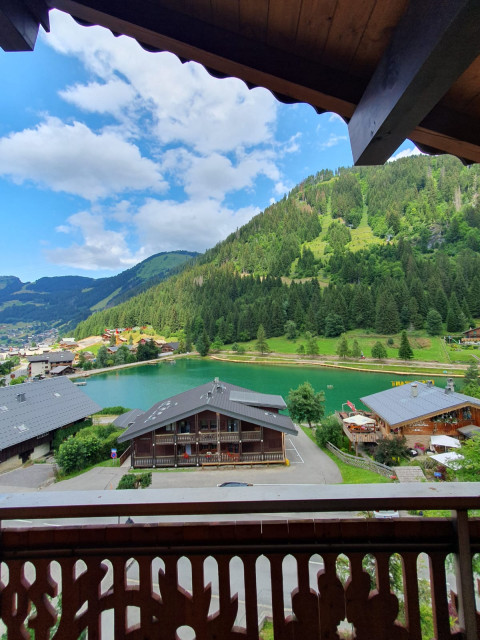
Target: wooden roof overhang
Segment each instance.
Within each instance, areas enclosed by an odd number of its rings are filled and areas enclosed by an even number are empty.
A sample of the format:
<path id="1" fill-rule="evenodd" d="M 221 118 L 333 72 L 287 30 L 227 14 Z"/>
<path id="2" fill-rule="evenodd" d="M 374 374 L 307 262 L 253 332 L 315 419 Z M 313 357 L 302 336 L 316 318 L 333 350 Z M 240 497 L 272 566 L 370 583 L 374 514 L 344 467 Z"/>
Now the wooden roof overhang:
<path id="1" fill-rule="evenodd" d="M 476 0 L 309 0 L 135 0 L 0 0 L 0 46 L 7 51 L 33 49 L 39 24 L 48 30 L 48 11 L 53 7 L 69 13 L 82 24 L 104 26 L 115 33 L 134 37 L 147 51 L 171 51 L 183 61 L 196 61 L 217 77 L 238 77 L 250 87 L 264 86 L 283 102 L 306 102 L 320 112 L 333 111 L 347 121 L 355 164 L 380 164 L 386 161 L 407 137 L 428 153 L 452 153 L 467 162 L 480 162 L 480 3 Z"/>
<path id="2" fill-rule="evenodd" d="M 408 425 L 413 424 L 420 420 L 430 419 L 438 415 L 440 415 L 461 409 L 474 406 L 478 409 L 478 407 L 471 402 L 462 402 L 440 410 L 416 416 L 407 420 L 399 421 L 395 423 L 391 423 L 386 420 L 377 412 L 373 411 L 373 413 L 390 427 L 395 428 L 403 427 Z"/>

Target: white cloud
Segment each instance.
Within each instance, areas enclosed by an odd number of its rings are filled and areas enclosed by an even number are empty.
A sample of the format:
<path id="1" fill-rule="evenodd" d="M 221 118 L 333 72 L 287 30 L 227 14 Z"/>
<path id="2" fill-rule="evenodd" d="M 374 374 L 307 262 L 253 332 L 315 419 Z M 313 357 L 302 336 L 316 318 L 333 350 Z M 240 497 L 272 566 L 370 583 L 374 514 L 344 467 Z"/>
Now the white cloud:
<path id="1" fill-rule="evenodd" d="M 339 135 L 332 133 L 330 133 L 330 135 L 328 139 L 320 144 L 319 146 L 320 150 L 324 150 L 332 147 L 335 146 L 341 142 L 347 140 L 347 136 L 343 135 Z"/>
<path id="2" fill-rule="evenodd" d="M 53 190 L 66 192 L 91 200 L 103 198 L 122 191 L 152 189 L 158 191 L 164 190 L 166 185 L 156 164 L 148 158 L 142 157 L 138 148 L 112 132 L 95 133 L 82 123 L 65 124 L 56 118 L 48 118 L 34 128 L 14 133 L 0 139 L 0 175 L 6 176 L 18 183 L 31 181 Z"/>
<path id="3" fill-rule="evenodd" d="M 173 201 L 161 201 L 150 198 L 139 210 L 134 219 L 137 231 L 145 251 L 148 255 L 161 251 L 166 251 L 180 249 L 202 251 L 213 246 L 237 228 L 243 225 L 260 211 L 253 207 L 246 207 L 235 212 L 221 205 L 217 200 L 209 199 L 195 201 L 189 200 L 181 203 Z"/>
<path id="4" fill-rule="evenodd" d="M 332 123 L 338 122 L 345 126 L 345 122 L 342 117 L 335 113 L 331 113 L 331 114 L 328 119 L 328 123 Z"/>
<path id="5" fill-rule="evenodd" d="M 106 229 L 104 217 L 100 212 L 96 214 L 88 211 L 83 211 L 68 217 L 69 226 L 57 227 L 57 231 L 81 235 L 82 245 L 77 242 L 65 248 L 58 248 L 45 251 L 45 255 L 50 262 L 79 269 L 91 270 L 104 269 L 116 270 L 131 267 L 147 257 L 142 249 L 134 254 L 130 251 L 127 241 L 127 234 L 125 230 L 115 231 Z"/>
<path id="6" fill-rule="evenodd" d="M 422 153 L 416 146 L 412 146 L 414 147 L 412 148 L 405 149 L 390 157 L 388 161 L 389 162 L 391 162 L 402 158 L 419 155 L 422 155 Z"/>
<path id="7" fill-rule="evenodd" d="M 132 86 L 117 78 L 114 78 L 102 84 L 95 82 L 90 83 L 86 85 L 77 84 L 59 92 L 59 95 L 65 100 L 73 104 L 86 111 L 119 115 L 122 109 L 132 104 L 135 98 L 136 93 Z"/>
<path id="8" fill-rule="evenodd" d="M 249 90 L 243 82 L 232 78 L 221 80 L 213 78 L 199 65 L 192 63 L 183 64 L 171 53 L 147 53 L 134 40 L 125 37 L 115 38 L 107 31 L 99 27 L 81 28 L 67 16 L 58 12 L 51 12 L 52 32 L 46 39 L 47 43 L 62 53 L 80 57 L 88 69 L 109 84 L 120 74 L 152 113 L 152 127 L 149 133 L 153 133 L 160 144 L 186 144 L 204 155 L 215 151 L 228 152 L 240 146 L 248 147 L 272 141 L 278 103 L 269 92 L 261 88 Z M 99 83 L 82 88 L 78 85 L 64 95 L 69 99 L 80 101 L 95 109 L 93 96 L 100 91 Z M 110 96 L 107 102 L 97 110 L 104 112 L 109 101 L 114 101 L 110 108 L 117 109 L 118 105 Z"/>

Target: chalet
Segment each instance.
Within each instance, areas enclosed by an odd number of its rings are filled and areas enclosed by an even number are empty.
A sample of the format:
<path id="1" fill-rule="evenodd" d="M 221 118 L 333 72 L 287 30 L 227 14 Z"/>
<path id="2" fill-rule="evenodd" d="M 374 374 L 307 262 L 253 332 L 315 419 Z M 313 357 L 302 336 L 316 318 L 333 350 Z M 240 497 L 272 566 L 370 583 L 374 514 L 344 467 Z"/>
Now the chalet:
<path id="1" fill-rule="evenodd" d="M 63 351 L 59 352 L 51 352 L 46 354 L 31 356 L 27 356 L 28 364 L 28 377 L 34 377 L 38 375 L 44 375 L 51 372 L 55 367 L 64 365 L 72 367 L 75 356 L 71 351 Z"/>
<path id="2" fill-rule="evenodd" d="M 297 430 L 290 418 L 278 412 L 286 407 L 282 396 L 259 393 L 217 380 L 200 386 L 157 403 L 147 411 L 140 414 L 119 438 L 119 442 L 131 440 L 131 459 L 133 468 L 161 467 L 198 466 L 210 463 L 214 464 L 285 462 L 285 434 L 297 435 Z"/>
<path id="3" fill-rule="evenodd" d="M 178 349 L 179 345 L 179 342 L 170 342 L 168 343 L 162 344 L 160 348 L 161 353 L 169 353 L 173 352 Z"/>
<path id="4" fill-rule="evenodd" d="M 414 382 L 396 387 L 361 398 L 362 402 L 371 409 L 383 436 L 402 435 L 406 437 L 408 445 L 413 447 L 418 443 L 428 445 L 431 435 L 446 435 L 456 437 L 461 433 L 460 428 L 480 425 L 480 400 L 455 391 L 452 379 L 448 378 L 446 388 L 435 387 L 432 383 Z"/>
<path id="5" fill-rule="evenodd" d="M 475 327 L 477 328 L 471 328 L 463 333 L 463 336 L 461 340 L 463 342 L 476 342 L 480 341 L 480 327 Z"/>
<path id="6" fill-rule="evenodd" d="M 69 374 L 73 374 L 75 371 L 73 367 L 66 365 L 59 365 L 54 367 L 53 367 L 50 372 L 51 376 L 54 377 L 61 376 Z"/>
<path id="7" fill-rule="evenodd" d="M 66 378 L 60 377 L 51 379 L 0 388 L 0 467 L 14 466 L 16 462 L 24 462 L 31 457 L 32 459 L 40 457 L 50 451 L 54 432 L 61 428 L 83 420 L 102 408 Z"/>

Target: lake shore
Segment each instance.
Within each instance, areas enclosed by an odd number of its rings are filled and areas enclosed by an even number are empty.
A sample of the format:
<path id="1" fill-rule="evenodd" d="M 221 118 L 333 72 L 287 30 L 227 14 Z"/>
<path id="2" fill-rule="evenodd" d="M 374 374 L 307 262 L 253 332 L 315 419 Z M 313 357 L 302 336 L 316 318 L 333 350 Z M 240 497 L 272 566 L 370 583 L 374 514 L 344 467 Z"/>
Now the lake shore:
<path id="1" fill-rule="evenodd" d="M 342 362 L 324 355 L 308 359 L 288 354 L 273 353 L 263 356 L 250 352 L 240 355 L 230 352 L 220 352 L 215 354 L 210 354 L 204 359 L 225 362 L 230 362 L 240 364 L 287 365 L 305 367 L 320 367 L 369 373 L 377 373 L 402 376 L 413 376 L 411 375 L 462 378 L 466 367 L 462 364 L 451 364 L 446 368 L 441 362 L 436 366 L 426 362 L 398 363 L 391 360 L 386 360 L 381 363 L 377 361 L 366 361 L 358 362 L 351 360 Z M 185 354 L 169 354 L 152 360 L 112 366 L 100 369 L 93 369 L 76 373 L 68 376 L 71 379 L 83 379 L 91 376 L 134 367 L 157 364 L 165 361 L 186 358 L 201 358 L 196 352 Z"/>

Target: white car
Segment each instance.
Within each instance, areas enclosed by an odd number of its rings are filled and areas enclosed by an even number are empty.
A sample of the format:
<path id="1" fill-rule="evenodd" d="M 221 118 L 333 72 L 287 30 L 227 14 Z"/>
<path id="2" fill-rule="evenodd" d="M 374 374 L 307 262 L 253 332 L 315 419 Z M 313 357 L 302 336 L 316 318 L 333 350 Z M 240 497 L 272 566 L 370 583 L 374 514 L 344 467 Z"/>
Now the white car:
<path id="1" fill-rule="evenodd" d="M 385 519 L 398 518 L 399 516 L 399 512 L 394 510 L 381 510 L 379 511 L 374 511 L 374 518 Z"/>

